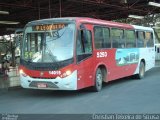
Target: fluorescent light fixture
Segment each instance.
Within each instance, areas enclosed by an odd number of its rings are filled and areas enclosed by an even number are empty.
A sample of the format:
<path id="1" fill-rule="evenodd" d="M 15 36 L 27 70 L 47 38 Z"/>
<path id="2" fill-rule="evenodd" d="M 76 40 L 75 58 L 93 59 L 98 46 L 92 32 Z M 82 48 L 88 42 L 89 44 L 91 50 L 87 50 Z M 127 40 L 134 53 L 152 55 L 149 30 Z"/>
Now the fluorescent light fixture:
<path id="1" fill-rule="evenodd" d="M 21 22 L 9 21 L 0 21 L 0 24 L 19 24 Z"/>
<path id="2" fill-rule="evenodd" d="M 127 3 L 127 0 L 122 0 L 119 2 L 123 3 Z"/>
<path id="3" fill-rule="evenodd" d="M 4 37 L 0 36 L 0 39 Z"/>
<path id="4" fill-rule="evenodd" d="M 10 13 L 7 11 L 0 11 L 0 14 L 6 14 L 6 15 Z"/>
<path id="5" fill-rule="evenodd" d="M 160 4 L 158 3 L 153 2 L 149 2 L 148 5 L 159 7 L 160 7 Z"/>
<path id="6" fill-rule="evenodd" d="M 6 54 L 5 53 L 1 53 L 2 56 Z"/>
<path id="7" fill-rule="evenodd" d="M 143 19 L 145 17 L 143 16 L 134 15 L 130 15 L 127 17 L 138 19 Z"/>
<path id="8" fill-rule="evenodd" d="M 160 29 L 160 27 L 154 26 L 151 28 Z"/>

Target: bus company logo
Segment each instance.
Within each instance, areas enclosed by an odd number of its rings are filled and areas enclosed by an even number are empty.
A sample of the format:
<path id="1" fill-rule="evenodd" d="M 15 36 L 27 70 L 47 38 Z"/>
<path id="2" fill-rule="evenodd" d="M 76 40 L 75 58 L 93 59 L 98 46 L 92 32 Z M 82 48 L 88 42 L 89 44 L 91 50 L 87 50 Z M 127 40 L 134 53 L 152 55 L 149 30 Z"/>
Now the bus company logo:
<path id="1" fill-rule="evenodd" d="M 44 74 L 44 72 L 40 72 L 40 73 L 41 78 Z"/>

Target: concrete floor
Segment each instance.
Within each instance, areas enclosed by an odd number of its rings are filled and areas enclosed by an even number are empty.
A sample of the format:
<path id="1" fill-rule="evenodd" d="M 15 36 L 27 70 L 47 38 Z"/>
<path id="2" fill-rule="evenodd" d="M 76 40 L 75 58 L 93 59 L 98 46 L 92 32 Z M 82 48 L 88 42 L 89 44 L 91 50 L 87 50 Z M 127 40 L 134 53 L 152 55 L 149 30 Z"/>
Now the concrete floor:
<path id="1" fill-rule="evenodd" d="M 160 67 L 156 67 L 145 73 L 145 78 L 141 80 L 138 80 L 130 77 L 121 79 L 105 84 L 104 85 L 102 91 L 98 92 L 92 92 L 88 89 L 77 91 L 51 91 L 39 90 L 21 89 L 23 88 L 15 89 L 10 89 L 7 91 L 0 92 L 0 113 L 9 113 L 32 114 L 82 114 L 105 113 L 127 113 L 125 114 L 134 113 L 160 113 L 160 103 L 159 105 L 160 97 L 160 77 L 159 73 L 160 71 Z"/>
<path id="2" fill-rule="evenodd" d="M 8 89 L 9 85 L 8 77 L 6 75 L 2 75 L 1 73 L 0 78 L 0 90 L 4 89 Z"/>
<path id="3" fill-rule="evenodd" d="M 27 120 L 31 119 L 38 120 L 63 120 L 61 119 L 70 120 L 92 120 L 94 119 L 99 120 L 100 116 L 102 120 L 105 114 L 105 119 L 109 120 L 114 119 L 121 120 L 124 116 L 128 115 L 130 118 L 130 115 L 136 117 L 132 120 L 138 119 L 138 120 L 142 119 L 147 120 L 153 118 L 157 120 L 160 119 L 160 115 L 155 115 L 155 113 L 160 113 L 160 82 L 160 67 L 156 67 L 145 73 L 145 78 L 141 80 L 138 80 L 131 77 L 120 79 L 103 85 L 102 91 L 98 92 L 91 92 L 90 89 L 85 89 L 77 91 L 54 91 L 36 90 L 24 89 L 20 88 L 10 89 L 6 89 L 0 90 L 0 119 L 5 120 L 10 118 L 11 119 L 17 120 L 17 118 L 23 120 Z M 119 118 L 115 118 L 118 114 Z M 4 83 L 8 81 L 3 80 Z"/>

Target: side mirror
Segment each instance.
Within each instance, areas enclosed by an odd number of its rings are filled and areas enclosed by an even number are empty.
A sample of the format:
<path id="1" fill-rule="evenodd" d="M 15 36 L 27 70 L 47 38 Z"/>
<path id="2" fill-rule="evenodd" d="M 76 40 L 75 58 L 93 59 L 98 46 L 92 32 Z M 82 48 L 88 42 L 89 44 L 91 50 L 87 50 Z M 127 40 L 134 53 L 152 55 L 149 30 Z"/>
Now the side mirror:
<path id="1" fill-rule="evenodd" d="M 84 28 L 83 30 L 79 30 L 78 33 L 78 38 L 83 42 L 87 41 L 86 40 L 86 30 Z"/>
<path id="2" fill-rule="evenodd" d="M 81 30 L 81 39 L 83 40 L 84 44 L 87 43 L 87 34 L 86 30 Z"/>
<path id="3" fill-rule="evenodd" d="M 87 34 L 86 36 L 87 32 L 86 33 L 87 30 L 84 24 L 81 24 L 80 27 L 80 34 L 79 32 L 81 40 L 84 42 L 86 41 L 86 38 Z"/>

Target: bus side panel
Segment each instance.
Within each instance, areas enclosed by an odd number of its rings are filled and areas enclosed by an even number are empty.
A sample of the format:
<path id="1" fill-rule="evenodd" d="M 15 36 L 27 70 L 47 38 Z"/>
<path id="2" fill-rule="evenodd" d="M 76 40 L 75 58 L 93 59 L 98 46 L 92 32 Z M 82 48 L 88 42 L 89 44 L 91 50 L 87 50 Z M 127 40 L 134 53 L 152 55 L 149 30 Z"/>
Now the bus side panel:
<path id="1" fill-rule="evenodd" d="M 145 61 L 145 71 L 147 71 L 155 66 L 155 54 L 154 47 L 149 47 L 151 48 L 139 48 L 140 52 L 139 64 L 134 74 L 140 73 L 139 72 L 139 66 L 142 59 Z"/>
<path id="2" fill-rule="evenodd" d="M 138 49 L 134 50 L 124 49 L 102 49 L 100 50 L 95 50 L 94 54 L 94 58 L 95 66 L 102 65 L 104 64 L 106 68 L 107 72 L 106 82 L 109 81 L 113 80 L 127 76 L 133 75 L 137 67 L 138 63 Z M 94 74 L 96 70 L 96 68 L 95 67 Z"/>
<path id="3" fill-rule="evenodd" d="M 111 72 L 116 68 L 116 64 L 115 57 L 116 49 L 104 49 L 98 50 L 99 49 L 95 50 L 94 55 L 94 60 L 95 58 L 94 62 L 96 67 L 97 65 L 97 67 L 101 65 L 105 64 L 107 73 L 107 77 L 105 81 L 107 82 L 108 81 L 112 79 L 116 78 L 116 74 L 112 74 L 115 72 Z M 95 68 L 94 70 L 94 74 L 95 72 L 97 68 Z M 95 78 L 95 75 L 94 76 Z"/>
<path id="4" fill-rule="evenodd" d="M 114 58 L 113 59 L 114 63 L 115 61 L 114 66 L 112 66 L 110 67 L 109 76 L 109 81 L 128 76 L 133 75 L 137 67 L 139 58 L 139 50 L 137 49 L 116 49 Z"/>
<path id="5" fill-rule="evenodd" d="M 94 52 L 94 49 L 92 52 L 92 55 L 88 57 L 85 58 L 78 63 L 77 64 L 78 75 L 77 76 L 77 88 L 79 89 L 89 87 L 94 85 L 94 70 L 95 66 L 94 62 L 95 60 L 93 56 Z M 83 24 L 87 30 L 91 31 L 92 43 L 92 50 L 93 48 L 93 37 L 94 39 L 93 32 L 93 25 L 91 24 Z"/>
<path id="6" fill-rule="evenodd" d="M 93 62 L 94 60 L 92 56 L 91 57 L 85 60 L 84 60 L 77 64 L 77 72 L 78 70 L 77 79 L 77 88 L 79 89 L 87 87 L 92 86 L 94 85 L 93 76 L 94 64 Z"/>

